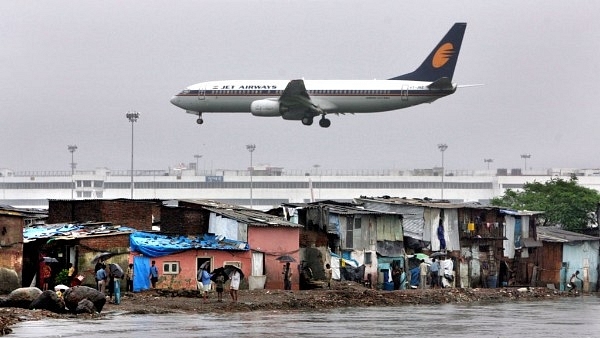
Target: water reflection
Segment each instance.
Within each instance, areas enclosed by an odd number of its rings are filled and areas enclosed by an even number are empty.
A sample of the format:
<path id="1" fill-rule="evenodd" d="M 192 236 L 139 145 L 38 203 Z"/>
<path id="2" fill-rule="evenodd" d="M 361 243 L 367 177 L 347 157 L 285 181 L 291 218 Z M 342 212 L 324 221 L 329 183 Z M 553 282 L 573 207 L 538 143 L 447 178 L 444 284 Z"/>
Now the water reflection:
<path id="1" fill-rule="evenodd" d="M 593 296 L 546 301 L 493 304 L 448 304 L 436 306 L 413 306 L 369 308 L 347 308 L 328 311 L 302 312 L 255 312 L 214 315 L 123 315 L 114 313 L 100 320 L 54 319 L 24 322 L 15 326 L 11 337 L 139 337 L 147 338 L 236 336 L 249 337 L 321 337 L 331 335 L 337 337 L 375 336 L 380 337 L 517 337 L 557 337 L 561 336 L 596 337 L 600 335 L 600 324 L 597 318 L 600 311 L 600 298 Z"/>

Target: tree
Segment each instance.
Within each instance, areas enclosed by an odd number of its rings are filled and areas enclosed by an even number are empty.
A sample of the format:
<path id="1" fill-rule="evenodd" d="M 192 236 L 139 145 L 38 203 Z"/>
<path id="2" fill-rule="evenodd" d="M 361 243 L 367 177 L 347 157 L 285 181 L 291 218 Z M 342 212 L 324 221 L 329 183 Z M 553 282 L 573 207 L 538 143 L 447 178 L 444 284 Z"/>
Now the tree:
<path id="1" fill-rule="evenodd" d="M 566 230 L 579 232 L 591 222 L 596 223 L 595 213 L 600 201 L 600 194 L 595 190 L 583 187 L 577 184 L 577 177 L 572 175 L 569 181 L 558 178 L 554 178 L 542 184 L 538 182 L 526 183 L 523 187 L 523 191 L 507 190 L 503 196 L 492 199 L 491 205 L 509 208 L 517 210 L 544 211 L 545 224 L 554 224 L 559 225 Z"/>

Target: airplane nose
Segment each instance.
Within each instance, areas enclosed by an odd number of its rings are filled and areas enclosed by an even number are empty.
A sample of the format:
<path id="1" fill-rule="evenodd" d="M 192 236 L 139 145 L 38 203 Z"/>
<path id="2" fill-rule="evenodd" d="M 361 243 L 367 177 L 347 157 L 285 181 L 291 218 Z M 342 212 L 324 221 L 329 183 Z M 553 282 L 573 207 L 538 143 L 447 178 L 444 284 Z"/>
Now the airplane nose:
<path id="1" fill-rule="evenodd" d="M 170 100 L 171 103 L 176 106 L 180 107 L 179 104 L 180 101 L 178 96 L 173 96 Z"/>

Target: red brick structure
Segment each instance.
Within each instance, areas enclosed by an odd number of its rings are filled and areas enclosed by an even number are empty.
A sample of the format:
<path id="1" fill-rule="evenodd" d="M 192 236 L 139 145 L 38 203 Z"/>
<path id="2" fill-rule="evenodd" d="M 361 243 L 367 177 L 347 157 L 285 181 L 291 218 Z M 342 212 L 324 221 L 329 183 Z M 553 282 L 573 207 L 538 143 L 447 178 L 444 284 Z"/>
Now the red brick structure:
<path id="1" fill-rule="evenodd" d="M 115 200 L 49 200 L 49 210 L 47 223 L 50 224 L 80 222 L 109 222 L 115 225 L 124 225 L 138 230 L 147 231 L 152 230 L 153 223 L 161 222 L 161 210 L 162 202 L 159 200 L 137 200 L 117 199 Z"/>

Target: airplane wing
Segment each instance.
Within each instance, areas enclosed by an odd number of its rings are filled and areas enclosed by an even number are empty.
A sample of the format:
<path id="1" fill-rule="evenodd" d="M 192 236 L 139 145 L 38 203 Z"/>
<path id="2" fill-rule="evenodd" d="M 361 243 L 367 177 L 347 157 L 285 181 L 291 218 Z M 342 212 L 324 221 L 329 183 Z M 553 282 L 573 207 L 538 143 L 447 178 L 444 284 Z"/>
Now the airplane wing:
<path id="1" fill-rule="evenodd" d="M 312 101 L 305 87 L 304 81 L 300 79 L 295 80 L 291 80 L 287 85 L 280 98 L 279 99 L 280 103 L 291 110 L 308 110 L 317 114 L 322 113 L 321 109 L 316 105 Z"/>

